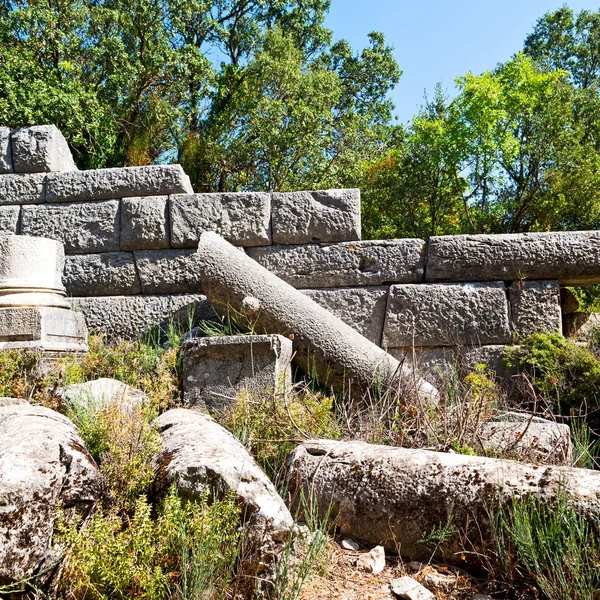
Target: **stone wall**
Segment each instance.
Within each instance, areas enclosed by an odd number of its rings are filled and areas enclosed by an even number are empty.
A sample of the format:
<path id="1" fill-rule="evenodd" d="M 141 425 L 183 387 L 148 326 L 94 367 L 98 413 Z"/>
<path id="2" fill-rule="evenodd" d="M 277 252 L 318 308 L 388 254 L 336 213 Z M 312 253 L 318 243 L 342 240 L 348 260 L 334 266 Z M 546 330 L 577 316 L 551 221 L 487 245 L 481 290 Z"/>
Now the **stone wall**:
<path id="1" fill-rule="evenodd" d="M 306 294 L 396 356 L 432 364 L 461 350 L 467 361 L 497 360 L 504 345 L 537 330 L 562 331 L 560 285 L 600 282 L 600 232 L 543 233 L 433 237 L 427 245 L 423 239 L 360 241 L 360 190 L 348 189 L 283 193 L 234 193 L 194 194 L 188 178 L 179 165 L 138 167 L 77 171 L 63 137 L 55 127 L 40 126 L 14 131 L 0 129 L 0 231 L 47 237 L 63 241 L 67 256 L 63 279 L 76 307 L 85 314 L 89 328 L 132 337 L 177 311 L 183 315 L 193 306 L 196 316 L 206 317 L 211 312 L 202 293 L 194 252 L 202 231 L 215 231 L 270 270 Z"/>

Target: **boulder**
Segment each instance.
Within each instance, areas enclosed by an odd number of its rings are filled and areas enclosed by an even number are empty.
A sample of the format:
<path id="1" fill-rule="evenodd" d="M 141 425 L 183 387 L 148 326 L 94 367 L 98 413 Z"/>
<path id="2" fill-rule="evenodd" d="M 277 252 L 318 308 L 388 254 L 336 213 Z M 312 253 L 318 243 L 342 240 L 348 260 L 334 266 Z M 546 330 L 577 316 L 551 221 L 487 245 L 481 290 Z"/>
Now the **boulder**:
<path id="1" fill-rule="evenodd" d="M 426 275 L 426 281 L 511 281 L 528 279 L 559 280 L 562 285 L 576 285 L 600 282 L 600 231 L 579 231 L 575 232 L 540 232 L 516 234 L 486 235 L 467 235 L 432 237 L 429 242 Z"/>
<path id="2" fill-rule="evenodd" d="M 77 170 L 69 147 L 61 131 L 55 125 L 40 125 L 20 128 L 12 132 L 11 136 L 13 168 L 15 173 L 33 173 L 67 171 L 73 171 Z"/>
<path id="3" fill-rule="evenodd" d="M 48 202 L 72 202 L 146 196 L 160 196 L 183 193 L 193 193 L 190 181 L 180 165 L 151 165 L 147 166 L 126 167 L 48 174 L 46 193 Z"/>
<path id="4" fill-rule="evenodd" d="M 302 443 L 290 456 L 290 492 L 296 507 L 301 490 L 315 501 L 321 519 L 329 514 L 341 535 L 354 537 L 366 544 L 379 544 L 412 560 L 430 560 L 433 548 L 421 542 L 423 536 L 453 523 L 446 540 L 436 546 L 435 555 L 450 562 L 479 565 L 477 557 L 486 552 L 486 542 L 493 539 L 490 521 L 490 508 L 494 502 L 507 503 L 513 498 L 531 494 L 544 503 L 555 498 L 558 493 L 568 493 L 579 511 L 592 522 L 600 518 L 600 471 L 546 465 L 538 466 L 506 460 L 350 442 L 323 440 L 311 440 Z"/>
<path id="5" fill-rule="evenodd" d="M 234 192 L 230 193 L 220 193 L 175 195 L 170 197 L 170 211 L 172 236 L 171 241 L 173 248 L 196 248 L 201 234 L 206 231 L 215 231 L 236 246 L 263 246 L 271 244 L 271 206 L 269 194 L 260 192 Z"/>
<path id="6" fill-rule="evenodd" d="M 307 372 L 314 372 L 322 383 L 332 387 L 342 394 L 349 392 L 358 398 L 376 382 L 384 388 L 388 386 L 396 387 L 400 380 L 426 395 L 435 394 L 435 390 L 426 382 L 414 381 L 411 371 L 403 368 L 395 359 L 326 310 L 241 252 L 214 233 L 202 233 L 197 255 L 201 271 L 202 288 L 215 309 L 226 315 L 232 309 L 248 316 L 258 332 L 277 333 L 293 338 L 296 362 Z"/>
<path id="7" fill-rule="evenodd" d="M 127 252 L 107 252 L 103 253 L 66 255 L 63 280 L 69 296 L 95 296 L 132 295 L 141 293 L 141 286 L 133 253 Z"/>
<path id="8" fill-rule="evenodd" d="M 143 197 L 125 198 L 121 201 L 120 238 L 121 250 L 142 250 L 170 248 L 170 230 L 168 200 L 168 196 L 147 196 Z"/>
<path id="9" fill-rule="evenodd" d="M 511 343 L 508 304 L 503 282 L 477 283 L 411 284 L 391 285 L 383 336 L 383 347 L 412 347 L 466 345 L 475 344 L 500 344 Z"/>
<path id="10" fill-rule="evenodd" d="M 156 484 L 159 491 L 166 491 L 174 482 L 181 496 L 200 500 L 207 489 L 219 498 L 230 492 L 234 493 L 241 508 L 241 517 L 244 521 L 250 553 L 245 559 L 244 572 L 268 581 L 272 578 L 278 558 L 294 527 L 294 520 L 275 488 L 254 460 L 237 439 L 209 416 L 203 413 L 186 409 L 176 409 L 165 412 L 154 422 L 161 438 L 162 448 L 154 460 L 157 478 Z"/>
<path id="11" fill-rule="evenodd" d="M 361 240 L 360 189 L 335 189 L 317 191 L 303 191 L 287 193 L 274 193 L 272 197 L 272 218 L 273 240 L 274 244 L 301 244 L 319 242 L 343 242 Z"/>
<path id="12" fill-rule="evenodd" d="M 119 237 L 119 200 L 107 200 L 100 202 L 88 202 L 84 203 L 31 205 L 22 207 L 22 217 L 21 232 L 25 235 L 44 237 L 60 241 L 64 244 L 66 253 L 86 253 L 118 251 L 120 246 Z"/>
<path id="13" fill-rule="evenodd" d="M 288 283 L 296 288 L 320 288 L 366 286 L 375 286 L 393 282 L 404 283 L 419 282 L 423 279 L 425 256 L 425 241 L 418 239 L 366 241 L 349 242 L 327 245 L 318 244 L 274 246 L 263 248 L 250 248 L 247 253 L 261 265 Z"/>
<path id="14" fill-rule="evenodd" d="M 10 130 L 6 127 L 0 127 L 0 174 L 7 174 L 13 172 L 12 155 L 10 136 Z"/>
<path id="15" fill-rule="evenodd" d="M 192 407 L 215 413 L 222 413 L 224 409 L 233 405 L 236 394 L 244 390 L 263 398 L 286 394 L 291 382 L 292 341 L 279 335 L 249 335 L 245 336 L 233 336 L 194 338 L 184 342 L 182 350 L 183 372 L 183 400 L 186 407 Z"/>
<path id="16" fill-rule="evenodd" d="M 0 585 L 7 585 L 36 574 L 56 561 L 58 556 L 52 550 L 53 529 L 60 505 L 68 521 L 77 516 L 85 518 L 100 495 L 100 479 L 96 466 L 71 422 L 65 417 L 47 408 L 25 404 L 0 406 Z"/>

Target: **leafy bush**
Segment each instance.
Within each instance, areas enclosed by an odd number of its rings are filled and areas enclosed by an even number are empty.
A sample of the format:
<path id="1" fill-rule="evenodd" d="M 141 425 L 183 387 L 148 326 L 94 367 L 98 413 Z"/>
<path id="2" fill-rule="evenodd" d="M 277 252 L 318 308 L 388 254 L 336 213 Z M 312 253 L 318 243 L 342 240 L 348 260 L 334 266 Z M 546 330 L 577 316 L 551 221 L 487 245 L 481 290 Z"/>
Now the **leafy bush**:
<path id="1" fill-rule="evenodd" d="M 137 499 L 131 518 L 119 516 L 114 510 L 98 511 L 84 525 L 60 523 L 58 527 L 58 541 L 65 551 L 65 559 L 61 572 L 59 586 L 68 598 L 106 600 L 135 598 L 153 600 L 169 599 L 215 600 L 223 598 L 232 577 L 240 539 L 238 530 L 239 514 L 233 494 L 211 504 L 207 495 L 200 501 L 182 501 L 173 486 L 159 509 L 157 517 L 152 518 L 152 507 L 143 496 Z"/>
<path id="2" fill-rule="evenodd" d="M 534 388 L 547 403 L 550 410 L 568 414 L 573 410 L 579 410 L 582 406 L 593 407 L 600 405 L 600 360 L 591 350 L 566 339 L 558 333 L 536 333 L 521 341 L 520 346 L 507 349 L 505 356 L 505 362 L 509 368 L 517 368 L 529 377 Z"/>
<path id="3" fill-rule="evenodd" d="M 565 491 L 561 491 L 552 502 L 545 503 L 537 497 L 527 496 L 513 501 L 492 511 L 492 519 L 495 529 L 497 550 L 502 570 L 496 576 L 522 588 L 524 584 L 530 583 L 549 600 L 593 600 L 600 585 L 600 531 L 576 511 L 571 500 Z"/>

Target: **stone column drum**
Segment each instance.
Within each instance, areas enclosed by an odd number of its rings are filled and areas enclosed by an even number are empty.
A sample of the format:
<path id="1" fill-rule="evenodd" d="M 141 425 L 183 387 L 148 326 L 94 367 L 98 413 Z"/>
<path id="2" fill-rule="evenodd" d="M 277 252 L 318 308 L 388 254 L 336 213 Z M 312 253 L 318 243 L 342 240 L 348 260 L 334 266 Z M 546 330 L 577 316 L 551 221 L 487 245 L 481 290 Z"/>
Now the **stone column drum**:
<path id="1" fill-rule="evenodd" d="M 87 331 L 83 314 L 71 311 L 61 279 L 64 263 L 64 249 L 60 242 L 44 238 L 10 235 L 0 235 L 0 349 L 20 348 L 27 347 L 53 351 L 66 351 L 87 350 Z"/>

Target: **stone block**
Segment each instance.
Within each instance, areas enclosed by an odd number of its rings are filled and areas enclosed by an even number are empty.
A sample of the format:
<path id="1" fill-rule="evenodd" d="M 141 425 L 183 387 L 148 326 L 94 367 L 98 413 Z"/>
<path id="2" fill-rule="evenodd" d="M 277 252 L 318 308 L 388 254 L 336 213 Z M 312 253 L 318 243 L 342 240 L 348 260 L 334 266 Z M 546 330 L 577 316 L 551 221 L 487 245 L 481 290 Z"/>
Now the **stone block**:
<path id="1" fill-rule="evenodd" d="M 426 277 L 426 281 L 510 281 L 522 279 L 540 279 L 545 280 L 558 279 L 562 285 L 574 285 L 600 282 L 600 231 L 581 231 L 577 232 L 550 232 L 492 235 L 470 235 L 431 237 L 429 244 Z"/>
<path id="2" fill-rule="evenodd" d="M 423 378 L 442 389 L 446 389 L 456 376 L 457 362 L 457 355 L 455 349 L 451 347 L 414 347 L 410 348 L 402 347 L 388 349 L 389 353 L 401 363 L 414 368 L 418 376 Z"/>
<path id="3" fill-rule="evenodd" d="M 13 167 L 15 173 L 22 173 L 64 172 L 77 170 L 68 144 L 60 130 L 53 124 L 19 128 L 11 133 Z"/>
<path id="4" fill-rule="evenodd" d="M 17 234 L 19 231 L 19 223 L 21 207 L 17 205 L 0 205 L 0 233 Z"/>
<path id="5" fill-rule="evenodd" d="M 102 169 L 64 173 L 57 173 L 48 175 L 47 184 L 47 198 L 49 202 L 64 202 L 98 200 L 127 197 L 156 196 L 184 193 L 193 193 L 189 178 L 184 172 L 180 165 L 152 165 L 148 166 Z"/>
<path id="6" fill-rule="evenodd" d="M 150 250 L 134 252 L 135 260 L 141 284 L 142 294 L 163 294 L 196 293 L 201 292 L 200 268 L 193 249 L 170 249 L 166 250 Z"/>
<path id="7" fill-rule="evenodd" d="M 235 336 L 192 338 L 183 344 L 183 385 L 184 407 L 197 408 L 213 413 L 221 413 L 234 403 L 236 394 L 245 389 L 250 393 L 260 395 L 264 398 L 271 397 L 275 394 L 284 394 L 291 380 L 292 340 L 279 335 L 251 335 L 247 336 Z"/>
<path id="8" fill-rule="evenodd" d="M 363 287 L 338 289 L 330 288 L 301 290 L 306 295 L 356 330 L 373 343 L 380 346 L 387 302 L 388 286 L 377 286 L 375 287 Z"/>
<path id="9" fill-rule="evenodd" d="M 140 281 L 137 272 L 133 253 L 123 252 L 109 252 L 92 254 L 70 255 L 66 257 L 63 279 L 69 296 L 101 296 L 132 295 L 141 293 Z"/>
<path id="10" fill-rule="evenodd" d="M 512 329 L 516 335 L 523 338 L 537 332 L 544 332 L 551 333 L 555 332 L 562 333 L 562 319 L 560 299 L 560 288 L 558 280 L 540 280 L 536 281 L 514 281 L 509 290 L 510 313 Z"/>
<path id="11" fill-rule="evenodd" d="M 320 242 L 340 242 L 361 240 L 360 189 L 336 189 L 319 191 L 304 191 L 288 193 L 274 193 L 272 197 L 272 212 L 273 244 L 300 244 Z"/>
<path id="12" fill-rule="evenodd" d="M 24 206 L 22 210 L 22 234 L 51 238 L 63 242 L 66 253 L 104 252 L 119 251 L 119 200 L 107 200 L 100 202 L 61 204 L 51 204 Z"/>
<path id="13" fill-rule="evenodd" d="M 457 353 L 458 357 L 457 362 L 461 372 L 464 375 L 473 370 L 479 365 L 484 365 L 493 372 L 495 373 L 497 378 L 508 383 L 511 377 L 516 374 L 515 370 L 511 369 L 504 364 L 504 356 L 507 346 L 503 345 L 482 345 L 480 346 L 465 346 L 458 349 Z"/>
<path id="14" fill-rule="evenodd" d="M 119 337 L 127 339 L 136 339 L 152 328 L 157 327 L 167 328 L 170 319 L 180 323 L 186 328 L 190 322 L 195 323 L 200 320 L 214 318 L 214 312 L 206 300 L 205 296 L 197 294 L 186 295 L 126 296 L 78 297 L 72 299 L 75 309 L 81 312 L 85 317 L 88 329 L 95 333 L 105 333 L 110 337 Z"/>
<path id="15" fill-rule="evenodd" d="M 15 348 L 35 348 L 52 351 L 87 351 L 87 331 L 85 321 L 82 314 L 61 308 L 38 306 L 29 306 L 25 307 L 0 307 L 0 350 Z"/>
<path id="16" fill-rule="evenodd" d="M 121 203 L 121 231 L 120 236 L 121 250 L 133 250 L 162 249 L 170 247 L 170 232 L 168 202 L 168 196 L 146 196 L 148 197 L 124 198 Z"/>
<path id="17" fill-rule="evenodd" d="M 196 194 L 174 195 L 170 197 L 171 235 L 171 245 L 176 248 L 197 248 L 200 235 L 206 231 L 215 231 L 236 246 L 263 246 L 271 244 L 271 220 L 270 197 L 268 193 L 259 193 L 242 192 L 234 193 Z"/>
<path id="18" fill-rule="evenodd" d="M 46 174 L 8 174 L 6 175 L 0 175 L 0 204 L 37 204 L 45 202 L 46 194 Z"/>
<path id="19" fill-rule="evenodd" d="M 0 174 L 5 174 L 13 172 L 11 143 L 10 138 L 10 130 L 5 127 L 0 127 Z"/>
<path id="20" fill-rule="evenodd" d="M 296 288 L 320 288 L 366 286 L 375 286 L 387 283 L 405 283 L 420 282 L 423 278 L 425 255 L 425 241 L 418 239 L 370 241 L 349 242 L 329 245 L 302 245 L 274 246 L 266 248 L 248 248 L 249 256 L 277 276 Z"/>
<path id="21" fill-rule="evenodd" d="M 383 337 L 383 347 L 442 346 L 477 344 L 501 344 L 510 343 L 511 339 L 506 291 L 503 282 L 490 283 L 411 284 L 391 285 Z"/>

